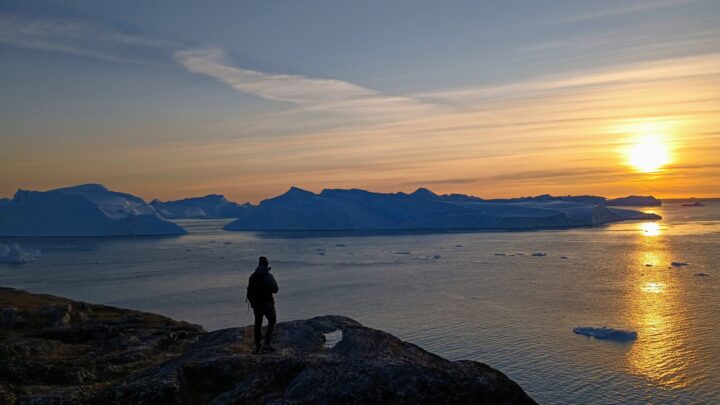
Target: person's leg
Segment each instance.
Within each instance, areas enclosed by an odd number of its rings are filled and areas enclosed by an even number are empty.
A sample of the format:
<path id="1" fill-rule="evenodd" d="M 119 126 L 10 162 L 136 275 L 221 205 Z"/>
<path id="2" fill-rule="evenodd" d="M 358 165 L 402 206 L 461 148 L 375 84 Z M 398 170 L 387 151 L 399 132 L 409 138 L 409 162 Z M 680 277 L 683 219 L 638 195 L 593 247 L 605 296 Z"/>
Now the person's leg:
<path id="1" fill-rule="evenodd" d="M 265 317 L 268 319 L 268 325 L 266 330 L 265 339 L 265 346 L 271 347 L 272 336 L 276 322 L 276 311 L 274 305 L 270 304 L 264 312 Z"/>
<path id="2" fill-rule="evenodd" d="M 259 351 L 261 347 L 262 337 L 262 330 L 263 312 L 258 308 L 253 308 L 254 315 L 255 319 L 254 326 L 254 341 L 256 350 Z"/>

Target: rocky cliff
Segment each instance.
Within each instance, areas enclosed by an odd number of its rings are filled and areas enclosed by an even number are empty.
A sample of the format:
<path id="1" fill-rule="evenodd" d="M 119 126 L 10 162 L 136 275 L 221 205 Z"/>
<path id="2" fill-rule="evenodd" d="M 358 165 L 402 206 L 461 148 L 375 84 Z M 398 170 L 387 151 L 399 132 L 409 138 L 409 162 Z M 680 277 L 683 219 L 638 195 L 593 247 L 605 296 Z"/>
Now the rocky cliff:
<path id="1" fill-rule="evenodd" d="M 72 301 L 67 299 L 0 288 L 0 404 L 139 404 L 344 403 L 454 403 L 529 404 L 534 402 L 519 386 L 500 372 L 484 364 L 471 361 L 449 361 L 384 332 L 365 327 L 353 320 L 342 316 L 326 316 L 277 324 L 276 354 L 252 355 L 252 327 L 245 327 L 206 332 L 199 326 L 148 313 Z"/>

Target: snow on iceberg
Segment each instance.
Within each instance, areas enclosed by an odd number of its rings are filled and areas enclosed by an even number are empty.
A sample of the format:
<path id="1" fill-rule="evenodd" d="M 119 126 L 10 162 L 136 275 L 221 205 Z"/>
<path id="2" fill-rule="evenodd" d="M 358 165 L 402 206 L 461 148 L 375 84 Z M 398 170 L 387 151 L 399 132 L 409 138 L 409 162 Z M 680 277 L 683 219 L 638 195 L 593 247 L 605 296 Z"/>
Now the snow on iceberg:
<path id="1" fill-rule="evenodd" d="M 598 339 L 618 341 L 624 342 L 636 340 L 637 338 L 637 332 L 633 331 L 616 329 L 605 327 L 577 327 L 573 329 L 574 333 Z"/>
<path id="2" fill-rule="evenodd" d="M 44 192 L 24 190 L 18 190 L 12 199 L 0 201 L 0 236 L 114 236 L 137 235 L 177 235 L 187 232 L 176 224 L 161 219 L 153 208 L 148 205 L 141 199 L 133 195 L 110 191 L 98 184 L 86 184 L 79 186 L 57 189 Z"/>
<path id="3" fill-rule="evenodd" d="M 439 196 L 423 188 L 414 193 L 377 193 L 356 189 L 327 189 L 318 194 L 293 187 L 284 194 L 265 200 L 256 206 L 247 206 L 237 220 L 225 226 L 225 230 L 380 230 L 403 229 L 466 229 L 470 230 L 487 229 L 506 230 L 519 229 L 560 228 L 598 225 L 608 222 L 635 219 L 653 220 L 661 218 L 656 215 L 636 211 L 617 209 L 585 202 L 546 199 L 515 202 L 488 202 L 475 197 L 457 198 L 445 195 Z"/>
<path id="4" fill-rule="evenodd" d="M 21 264 L 33 261 L 40 255 L 40 252 L 31 248 L 24 248 L 16 244 L 7 245 L 3 244 L 0 244 L 0 264 L 4 263 L 9 264 Z"/>

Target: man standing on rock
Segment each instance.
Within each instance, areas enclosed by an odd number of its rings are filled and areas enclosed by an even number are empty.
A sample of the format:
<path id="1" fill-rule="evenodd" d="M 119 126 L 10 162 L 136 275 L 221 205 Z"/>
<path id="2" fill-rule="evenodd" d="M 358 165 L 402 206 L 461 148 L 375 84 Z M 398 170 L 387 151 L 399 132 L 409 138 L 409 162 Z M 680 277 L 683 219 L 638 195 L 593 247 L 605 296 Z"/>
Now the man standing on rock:
<path id="1" fill-rule="evenodd" d="M 273 295 L 277 293 L 279 289 L 276 281 L 270 273 L 271 268 L 268 260 L 265 256 L 261 256 L 257 267 L 254 272 L 250 277 L 247 289 L 247 299 L 252 307 L 255 319 L 254 328 L 255 353 L 267 352 L 271 352 L 275 351 L 271 344 L 273 330 L 276 323 L 276 316 L 275 303 Z M 263 317 L 267 318 L 268 324 L 265 336 L 264 345 L 262 343 L 262 327 Z"/>

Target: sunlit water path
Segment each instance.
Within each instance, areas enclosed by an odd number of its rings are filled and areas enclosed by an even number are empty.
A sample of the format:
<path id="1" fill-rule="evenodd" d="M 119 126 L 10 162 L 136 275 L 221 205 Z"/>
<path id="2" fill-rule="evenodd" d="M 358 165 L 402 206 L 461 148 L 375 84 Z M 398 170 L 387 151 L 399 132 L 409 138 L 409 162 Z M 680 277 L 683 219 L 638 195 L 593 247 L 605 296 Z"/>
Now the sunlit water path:
<path id="1" fill-rule="evenodd" d="M 396 234 L 324 234 L 300 233 L 267 235 L 222 232 L 223 221 L 183 221 L 190 235 L 166 238 L 95 238 L 1 239 L 0 243 L 17 242 L 44 252 L 37 261 L 21 266 L 0 266 L 0 284 L 95 302 L 158 312 L 214 329 L 251 323 L 244 301 L 245 284 L 259 254 L 268 255 L 281 288 L 277 304 L 281 321 L 324 314 L 346 314 L 374 328 L 382 329 L 448 358 L 481 360 L 507 373 L 540 402 L 549 403 L 720 403 L 720 202 L 707 202 L 705 207 L 683 207 L 677 202 L 653 210 L 665 218 L 658 223 L 622 223 L 591 229 L 502 233 Z M 630 344 L 600 341 L 573 334 L 572 327 L 605 325 L 638 331 L 638 340 Z M 671 262 L 687 262 L 688 266 L 671 266 Z M 540 251 L 548 256 L 531 256 Z"/>

